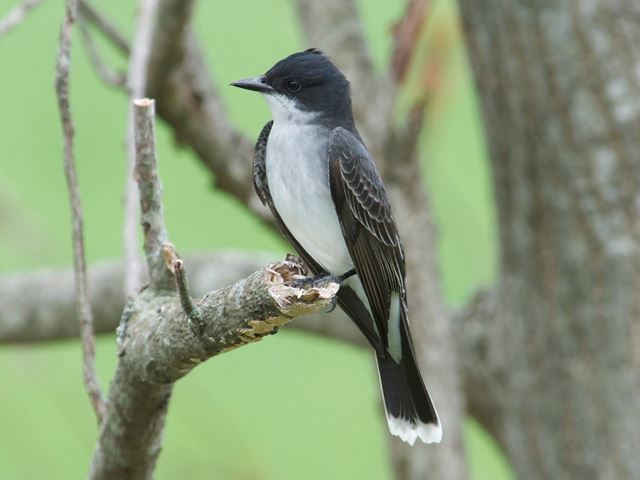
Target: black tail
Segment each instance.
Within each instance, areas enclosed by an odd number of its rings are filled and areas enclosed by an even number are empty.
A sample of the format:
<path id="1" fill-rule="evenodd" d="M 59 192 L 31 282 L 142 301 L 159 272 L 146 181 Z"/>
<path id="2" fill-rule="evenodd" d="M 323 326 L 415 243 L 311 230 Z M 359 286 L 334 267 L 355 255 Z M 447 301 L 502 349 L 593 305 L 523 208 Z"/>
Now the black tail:
<path id="1" fill-rule="evenodd" d="M 412 345 L 404 320 L 401 324 L 401 334 L 402 356 L 399 364 L 388 354 L 384 357 L 376 354 L 380 380 L 390 432 L 412 445 L 418 437 L 425 443 L 440 443 L 442 436 L 442 430 L 437 413 L 423 382 L 415 360 Z"/>

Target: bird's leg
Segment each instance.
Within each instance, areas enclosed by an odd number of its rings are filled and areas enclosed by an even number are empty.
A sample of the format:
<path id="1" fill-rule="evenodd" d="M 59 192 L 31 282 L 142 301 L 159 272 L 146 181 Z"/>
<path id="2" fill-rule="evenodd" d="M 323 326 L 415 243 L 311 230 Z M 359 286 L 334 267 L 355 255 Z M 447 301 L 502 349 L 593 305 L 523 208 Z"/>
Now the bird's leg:
<path id="1" fill-rule="evenodd" d="M 335 277 L 340 281 L 338 283 L 342 284 L 344 281 L 353 276 L 356 275 L 356 272 L 354 268 L 352 268 L 343 274 L 339 276 Z"/>

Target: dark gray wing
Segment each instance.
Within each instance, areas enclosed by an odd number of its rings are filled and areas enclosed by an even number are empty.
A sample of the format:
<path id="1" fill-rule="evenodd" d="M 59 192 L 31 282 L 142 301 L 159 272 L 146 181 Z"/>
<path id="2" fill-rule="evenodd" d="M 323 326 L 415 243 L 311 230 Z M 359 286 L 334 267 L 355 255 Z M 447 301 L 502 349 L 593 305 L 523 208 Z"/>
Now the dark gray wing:
<path id="1" fill-rule="evenodd" d="M 316 275 L 326 273 L 324 269 L 304 250 L 282 220 L 274 204 L 269 190 L 266 173 L 266 151 L 269 134 L 274 121 L 270 121 L 263 128 L 256 143 L 254 157 L 254 186 L 259 197 L 264 205 L 268 206 L 282 233 L 298 253 L 312 273 Z M 384 350 L 381 340 L 376 333 L 373 322 L 365 306 L 354 291 L 348 285 L 343 285 L 338 292 L 338 301 L 341 307 L 352 319 L 378 353 L 383 354 Z"/>
<path id="2" fill-rule="evenodd" d="M 397 293 L 402 300 L 402 308 L 404 308 L 405 291 L 404 284 L 405 274 L 404 253 L 390 205 L 381 179 L 367 150 L 357 137 L 339 126 L 331 134 L 329 145 L 329 164 L 331 191 L 348 249 L 367 296 L 376 324 L 386 346 L 392 293 Z"/>

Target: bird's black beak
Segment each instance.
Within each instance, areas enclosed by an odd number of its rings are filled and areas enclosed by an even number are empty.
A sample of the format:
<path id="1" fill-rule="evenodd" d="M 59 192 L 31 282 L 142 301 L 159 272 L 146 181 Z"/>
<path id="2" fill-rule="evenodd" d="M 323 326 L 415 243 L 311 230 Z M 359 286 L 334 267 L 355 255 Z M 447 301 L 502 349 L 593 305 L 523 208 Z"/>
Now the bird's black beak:
<path id="1" fill-rule="evenodd" d="M 268 93 L 274 90 L 270 85 L 266 84 L 264 76 L 258 76 L 256 77 L 251 77 L 239 80 L 231 83 L 230 85 L 236 87 L 259 92 L 262 93 Z"/>

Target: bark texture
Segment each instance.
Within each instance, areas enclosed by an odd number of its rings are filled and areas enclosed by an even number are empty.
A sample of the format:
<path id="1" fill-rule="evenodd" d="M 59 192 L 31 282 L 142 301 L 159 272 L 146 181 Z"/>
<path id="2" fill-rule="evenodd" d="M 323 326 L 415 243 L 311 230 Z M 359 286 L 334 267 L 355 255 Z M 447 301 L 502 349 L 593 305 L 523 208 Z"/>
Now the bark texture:
<path id="1" fill-rule="evenodd" d="M 298 315 L 325 310 L 333 304 L 339 285 L 326 281 L 315 282 L 312 286 L 302 289 L 289 282 L 300 274 L 300 268 L 290 262 L 270 265 L 233 285 L 207 294 L 195 303 L 195 313 L 186 314 L 175 292 L 148 288 L 126 306 L 123 312 L 118 334 L 119 360 L 115 376 L 109 390 L 106 416 L 102 424 L 89 476 L 92 479 L 140 479 L 151 478 L 162 443 L 162 431 L 173 384 L 200 363 L 213 356 L 254 341 L 273 333 Z"/>
<path id="2" fill-rule="evenodd" d="M 471 62 L 476 79 L 490 148 L 499 221 L 501 257 L 499 282 L 495 290 L 477 299 L 469 326 L 476 338 L 463 349 L 476 355 L 467 362 L 468 385 L 487 394 L 480 402 L 470 402 L 483 423 L 502 445 L 520 478 L 640 479 L 640 308 L 640 196 L 640 127 L 640 29 L 640 4 L 634 0 L 553 2 L 547 1 L 461 0 L 461 6 Z"/>
<path id="3" fill-rule="evenodd" d="M 59 339 L 78 338 L 79 328 L 75 315 L 75 300 L 73 272 L 69 270 L 45 269 L 32 272 L 0 276 L 0 344 L 50 341 Z M 265 254 L 251 254 L 229 251 L 210 254 L 190 255 L 185 258 L 185 269 L 189 274 L 189 280 L 194 296 L 202 296 L 208 291 L 220 289 L 236 282 L 268 264 L 272 256 Z M 91 293 L 91 308 L 94 313 L 94 331 L 99 334 L 114 334 L 126 302 L 121 286 L 125 275 L 123 261 L 98 263 L 89 270 L 89 289 Z M 363 336 L 339 308 L 329 313 L 306 314 L 288 327 L 310 332 L 364 346 L 366 342 Z"/>

